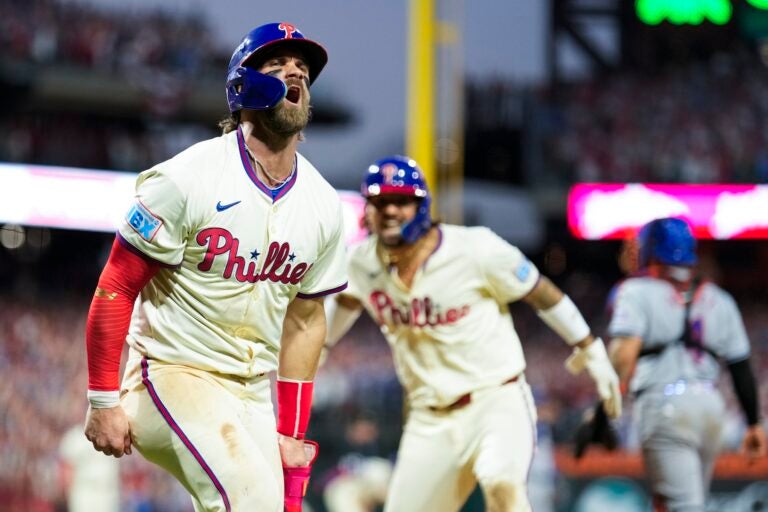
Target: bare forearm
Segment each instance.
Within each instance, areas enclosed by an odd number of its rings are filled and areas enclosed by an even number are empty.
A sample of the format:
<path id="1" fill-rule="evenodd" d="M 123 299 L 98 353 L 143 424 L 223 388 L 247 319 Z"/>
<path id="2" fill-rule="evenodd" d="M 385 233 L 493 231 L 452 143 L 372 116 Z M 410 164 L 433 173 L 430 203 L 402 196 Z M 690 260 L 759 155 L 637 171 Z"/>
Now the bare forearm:
<path id="1" fill-rule="evenodd" d="M 307 430 L 311 413 L 314 379 L 318 364 L 319 357 L 326 335 L 325 315 L 323 305 L 323 298 L 317 299 L 296 299 L 289 305 L 283 325 L 277 383 L 277 399 L 278 405 L 277 432 L 285 436 L 297 439 L 303 439 Z M 288 442 L 293 446 L 299 443 Z"/>
<path id="2" fill-rule="evenodd" d="M 304 331 L 301 335 L 284 336 L 279 361 L 279 374 L 283 377 L 298 380 L 312 380 L 316 374 L 318 360 L 325 338 L 325 328 L 320 329 Z"/>
<path id="3" fill-rule="evenodd" d="M 346 334 L 359 317 L 362 311 L 362 304 L 354 298 L 346 295 L 338 295 L 337 297 L 333 297 L 325 302 L 327 329 L 326 347 L 332 347 Z"/>
<path id="4" fill-rule="evenodd" d="M 301 300 L 302 304 L 292 304 L 284 322 L 279 359 L 279 375 L 284 378 L 302 381 L 308 381 L 313 380 L 317 367 L 319 356 L 326 338 L 326 328 L 324 311 L 322 301 L 310 300 Z"/>
<path id="5" fill-rule="evenodd" d="M 563 292 L 548 278 L 542 275 L 534 288 L 524 300 L 527 303 L 537 311 L 549 309 L 557 304 L 563 297 Z"/>
<path id="6" fill-rule="evenodd" d="M 623 337 L 613 337 L 609 346 L 609 356 L 614 367 L 619 377 L 623 389 L 626 389 L 633 375 L 640 350 L 642 346 L 642 342 L 641 338 L 633 336 Z"/>

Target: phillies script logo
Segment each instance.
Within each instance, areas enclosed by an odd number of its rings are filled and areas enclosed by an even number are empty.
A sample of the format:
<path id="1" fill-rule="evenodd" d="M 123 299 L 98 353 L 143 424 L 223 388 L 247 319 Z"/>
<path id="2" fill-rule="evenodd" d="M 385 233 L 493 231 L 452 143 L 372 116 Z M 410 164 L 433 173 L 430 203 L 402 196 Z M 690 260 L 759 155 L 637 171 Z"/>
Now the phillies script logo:
<path id="1" fill-rule="evenodd" d="M 227 259 L 226 266 L 223 273 L 223 277 L 228 279 L 234 275 L 235 279 L 240 282 L 270 281 L 285 284 L 298 284 L 312 266 L 302 262 L 297 264 L 285 263 L 295 258 L 291 252 L 290 243 L 271 242 L 267 251 L 261 271 L 257 271 L 257 261 L 251 261 L 246 264 L 245 258 L 237 254 L 239 246 L 239 240 L 233 237 L 229 231 L 221 228 L 208 228 L 199 232 L 196 237 L 197 244 L 208 247 L 203 260 L 197 267 L 202 271 L 209 271 L 218 256 L 225 255 Z"/>
<path id="2" fill-rule="evenodd" d="M 422 299 L 415 298 L 411 301 L 410 306 L 398 307 L 391 298 L 384 292 L 375 289 L 370 295 L 369 299 L 376 312 L 376 321 L 381 325 L 388 323 L 387 316 L 394 325 L 408 325 L 414 327 L 421 327 L 453 324 L 468 314 L 471 306 L 465 305 L 459 308 L 449 308 L 446 312 L 441 312 L 439 307 L 435 307 L 430 298 L 426 297 Z"/>

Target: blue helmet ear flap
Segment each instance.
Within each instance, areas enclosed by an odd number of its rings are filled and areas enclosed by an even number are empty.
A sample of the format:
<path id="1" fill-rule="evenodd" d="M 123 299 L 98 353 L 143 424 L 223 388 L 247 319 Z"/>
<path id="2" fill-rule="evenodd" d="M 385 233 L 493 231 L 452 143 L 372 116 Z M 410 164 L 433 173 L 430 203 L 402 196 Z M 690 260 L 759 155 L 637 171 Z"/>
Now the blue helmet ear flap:
<path id="1" fill-rule="evenodd" d="M 638 235 L 639 252 L 638 256 L 639 266 L 644 268 L 654 261 L 665 265 L 690 266 L 695 265 L 698 260 L 696 253 L 696 240 L 687 222 L 678 218 L 664 218 L 654 220 L 642 227 Z"/>
<path id="2" fill-rule="evenodd" d="M 230 111 L 233 112 L 244 108 L 258 110 L 273 108 L 280 103 L 287 93 L 287 86 L 280 79 L 263 74 L 251 68 L 245 67 L 237 67 L 228 75 L 226 87 Z"/>
<path id="3" fill-rule="evenodd" d="M 421 199 L 416 216 L 409 222 L 403 225 L 401 229 L 401 235 L 405 243 L 413 243 L 428 232 L 432 225 L 431 212 L 430 213 L 431 203 L 431 197 L 428 195 Z"/>

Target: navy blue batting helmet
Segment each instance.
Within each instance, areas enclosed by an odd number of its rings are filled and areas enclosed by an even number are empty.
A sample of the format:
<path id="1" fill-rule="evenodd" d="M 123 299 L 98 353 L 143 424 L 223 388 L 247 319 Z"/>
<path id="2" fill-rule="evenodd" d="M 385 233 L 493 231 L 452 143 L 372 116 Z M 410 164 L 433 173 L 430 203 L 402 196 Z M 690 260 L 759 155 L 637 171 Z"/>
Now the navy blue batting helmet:
<path id="1" fill-rule="evenodd" d="M 689 225 L 685 220 L 677 218 L 660 218 L 652 221 L 642 227 L 638 235 L 639 254 L 638 258 L 640 267 L 645 267 L 653 261 L 666 265 L 689 266 L 696 264 L 697 260 L 696 249 L 696 242 Z"/>
<path id="2" fill-rule="evenodd" d="M 285 97 L 287 89 L 282 80 L 260 73 L 248 64 L 259 65 L 258 60 L 265 52 L 274 48 L 291 48 L 300 52 L 304 57 L 309 67 L 309 80 L 312 84 L 328 61 L 326 50 L 320 44 L 308 39 L 293 25 L 286 23 L 268 23 L 255 28 L 246 35 L 233 53 L 227 70 L 226 91 L 230 112 L 246 109 L 262 110 L 274 107 Z"/>
<path id="3" fill-rule="evenodd" d="M 414 160 L 408 157 L 397 155 L 381 159 L 370 166 L 364 178 L 361 189 L 362 195 L 366 198 L 391 195 L 412 196 L 420 199 L 420 203 L 415 217 L 401 227 L 401 234 L 405 243 L 413 243 L 426 233 L 432 225 L 432 221 L 430 211 L 431 199 L 424 175 Z"/>

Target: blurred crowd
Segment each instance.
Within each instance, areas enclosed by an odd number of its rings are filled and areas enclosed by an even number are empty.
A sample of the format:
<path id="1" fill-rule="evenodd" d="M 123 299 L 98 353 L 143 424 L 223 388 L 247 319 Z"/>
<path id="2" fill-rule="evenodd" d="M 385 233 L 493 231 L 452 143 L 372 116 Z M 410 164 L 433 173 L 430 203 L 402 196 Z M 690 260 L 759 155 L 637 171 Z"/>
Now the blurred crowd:
<path id="1" fill-rule="evenodd" d="M 524 173 L 513 164 L 521 157 L 512 150 L 505 127 L 514 126 L 537 133 L 524 139 L 536 142 L 541 159 L 527 174 L 546 175 L 566 186 L 575 182 L 612 182 L 759 183 L 768 181 L 768 70 L 755 51 L 744 49 L 702 61 L 682 64 L 651 74 L 629 70 L 617 71 L 549 89 L 535 102 L 533 122 L 528 125 L 525 95 L 510 81 L 495 80 L 479 94 L 468 84 L 468 122 L 482 137 L 483 144 L 496 144 L 492 159 L 482 164 L 484 178 L 525 182 Z M 225 58 L 215 47 L 211 33 L 200 14 L 153 11 L 110 10 L 78 2 L 55 0 L 11 0 L 0 3 L 0 61 L 72 66 L 152 85 L 150 89 L 189 87 L 189 77 L 211 76 L 220 80 Z M 79 115 L 47 112 L 44 116 L 18 113 L 12 117 L 0 116 L 0 130 L 8 135 L 0 142 L 0 160 L 140 171 L 163 160 L 188 143 L 213 136 L 212 127 L 160 123 L 148 126 L 125 120 L 86 119 Z"/>
<path id="2" fill-rule="evenodd" d="M 14 296 L 0 296 L 0 370 L 4 377 L 0 397 L 0 501 L 9 511 L 64 511 L 72 467 L 77 461 L 66 455 L 63 439 L 70 429 L 77 429 L 73 437 L 83 442 L 81 427 L 85 412 L 86 366 L 84 343 L 84 326 L 88 303 L 87 294 L 73 295 L 50 295 L 30 301 Z M 389 349 L 373 323 L 365 318 L 333 349 L 318 375 L 313 420 L 309 436 L 320 441 L 323 450 L 311 486 L 309 500 L 316 510 L 322 510 L 322 495 L 344 481 L 341 477 L 355 471 L 364 472 L 375 487 L 385 485 L 389 469 L 387 462 L 394 459 L 401 430 L 403 410 L 402 394 L 394 373 Z M 570 377 L 561 366 L 569 350 L 524 304 L 514 304 L 512 310 L 528 361 L 527 378 L 533 388 L 539 412 L 540 445 L 564 445 L 571 443 L 574 429 L 595 399 L 591 383 L 587 377 Z M 169 511 L 191 511 L 191 504 L 185 491 L 167 475 L 135 455 L 121 459 L 119 464 L 121 509 L 126 512 Z M 764 414 L 768 409 L 768 371 L 768 320 L 763 313 L 764 305 L 755 304 L 742 307 L 755 353 L 754 363 L 760 386 Z M 608 291 L 605 284 L 587 275 L 576 274 L 562 284 L 581 306 L 598 333 L 604 330 L 603 302 Z M 741 434 L 742 422 L 726 376 L 721 384 L 730 400 L 731 418 L 724 441 L 727 449 L 736 450 Z M 631 424 L 631 406 L 621 429 L 626 447 L 637 448 Z M 86 446 L 83 453 L 101 457 Z"/>
<path id="3" fill-rule="evenodd" d="M 67 455 L 73 450 L 64 446 L 64 436 L 72 429 L 79 431 L 75 439 L 87 445 L 86 457 L 93 451 L 81 433 L 87 404 L 83 391 L 87 386 L 84 331 L 87 302 L 84 297 L 52 296 L 48 300 L 32 303 L 23 301 L 17 296 L 0 298 L 0 371 L 4 376 L 4 384 L 0 389 L 0 500 L 3 510 L 15 512 L 42 512 L 68 510 L 65 505 L 70 481 L 76 460 Z M 123 510 L 138 511 L 162 510 L 170 512 L 190 510 L 189 498 L 168 476 L 150 466 L 138 457 L 130 457 L 120 463 Z"/>
<path id="4" fill-rule="evenodd" d="M 544 140 L 544 165 L 548 172 L 555 173 L 563 183 L 584 182 L 618 182 L 755 183 L 768 181 L 768 70 L 754 52 L 746 51 L 719 55 L 709 61 L 680 65 L 655 74 L 624 71 L 564 86 L 543 103 L 540 119 Z"/>
<path id="5" fill-rule="evenodd" d="M 116 120 L 93 119 L 73 114 L 39 115 L 27 114 L 0 119 L 0 132 L 6 135 L 0 141 L 0 161 L 139 172 L 167 159 L 192 144 L 216 136 L 215 132 L 200 125 L 172 123 L 157 121 L 139 125 Z"/>
<path id="6" fill-rule="evenodd" d="M 183 96 L 182 92 L 207 75 L 221 81 L 226 56 L 215 47 L 211 33 L 201 15 L 189 12 L 121 8 L 117 10 L 76 1 L 50 0 L 10 0 L 0 2 L 0 68 L 8 75 L 4 80 L 12 85 L 25 75 L 25 66 L 54 66 L 59 69 L 71 68 L 86 72 L 83 79 L 103 77 L 117 78 L 148 92 L 144 112 L 131 119 L 111 118 L 103 114 L 86 116 L 80 113 L 14 111 L 19 105 L 9 104 L 6 115 L 0 115 L 0 132 L 5 134 L 0 144 L 0 161 L 139 171 L 167 158 L 193 143 L 216 135 L 212 127 L 164 121 L 163 108 L 169 108 L 169 99 Z"/>
<path id="7" fill-rule="evenodd" d="M 5 0 L 0 5 L 0 56 L 25 62 L 81 66 L 118 74 L 134 79 L 148 73 L 161 73 L 181 77 L 193 77 L 213 71 L 220 73 L 221 67 L 217 60 L 222 57 L 215 49 L 211 34 L 200 15 L 180 12 L 167 13 L 162 11 L 149 12 L 143 11 L 132 12 L 124 8 L 118 12 L 78 2 L 50 0 Z"/>

